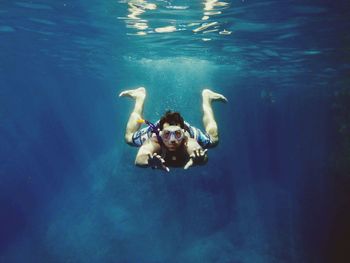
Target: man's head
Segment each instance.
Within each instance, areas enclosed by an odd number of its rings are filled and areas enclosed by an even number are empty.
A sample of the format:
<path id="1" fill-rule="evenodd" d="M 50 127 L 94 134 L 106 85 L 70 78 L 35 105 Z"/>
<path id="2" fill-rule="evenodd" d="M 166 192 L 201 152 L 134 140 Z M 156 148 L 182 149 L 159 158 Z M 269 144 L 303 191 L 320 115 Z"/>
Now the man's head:
<path id="1" fill-rule="evenodd" d="M 185 126 L 184 121 L 181 115 L 177 112 L 175 112 L 167 111 L 164 116 L 160 119 L 159 126 L 159 127 L 161 131 L 161 136 L 164 144 L 167 148 L 170 151 L 174 151 L 180 147 L 186 139 L 184 133 L 184 128 Z"/>

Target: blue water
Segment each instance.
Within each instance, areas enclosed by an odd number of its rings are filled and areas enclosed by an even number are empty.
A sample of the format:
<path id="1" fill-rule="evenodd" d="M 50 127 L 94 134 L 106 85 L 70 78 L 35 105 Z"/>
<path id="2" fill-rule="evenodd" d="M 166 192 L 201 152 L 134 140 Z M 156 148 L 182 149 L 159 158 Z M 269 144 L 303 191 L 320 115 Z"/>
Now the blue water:
<path id="1" fill-rule="evenodd" d="M 0 262 L 113 262 L 122 263 L 185 262 L 266 263 L 350 262 L 349 169 L 349 122 L 350 6 L 349 1 L 244 1 L 232 0 L 205 11 L 204 1 L 55 1 L 51 0 L 13 1 L 4 0 L 0 9 Z M 180 111 L 188 122 L 202 129 L 201 90 L 208 87 L 225 95 L 230 102 L 213 104 L 220 133 L 220 145 L 209 151 L 209 164 L 187 170 L 172 169 L 170 173 L 134 167 L 136 149 L 124 144 L 124 131 L 133 103 L 129 98 L 117 98 L 120 91 L 140 86 L 148 88 L 144 116 L 154 122 L 168 109 Z M 196 31 L 203 23 L 218 22 L 207 29 Z M 129 15 L 136 11 L 143 11 L 135 17 Z M 128 2 L 140 6 L 135 10 Z"/>

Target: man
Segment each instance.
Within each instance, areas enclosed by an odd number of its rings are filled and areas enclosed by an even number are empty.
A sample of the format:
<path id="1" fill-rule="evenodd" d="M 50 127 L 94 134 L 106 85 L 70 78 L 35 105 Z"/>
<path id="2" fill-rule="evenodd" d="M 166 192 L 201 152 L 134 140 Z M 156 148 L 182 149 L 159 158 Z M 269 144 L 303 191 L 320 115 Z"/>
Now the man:
<path id="1" fill-rule="evenodd" d="M 133 98 L 135 101 L 135 106 L 129 118 L 126 129 L 125 138 L 126 142 L 130 145 L 140 147 L 136 157 L 135 164 L 141 167 L 150 167 L 165 170 L 169 172 L 169 166 L 174 167 L 183 167 L 187 169 L 192 166 L 204 164 L 208 161 L 207 148 L 215 147 L 219 143 L 218 132 L 218 128 L 211 105 L 212 100 L 220 100 L 226 102 L 227 100 L 223 95 L 214 92 L 208 89 L 202 91 L 203 122 L 206 132 L 205 134 L 200 130 L 192 126 L 185 122 L 179 113 L 169 111 L 155 124 L 150 123 L 142 119 L 144 102 L 146 97 L 146 92 L 145 88 L 141 87 L 140 88 L 124 91 L 119 94 L 119 97 L 126 96 Z M 145 123 L 150 126 L 140 129 L 141 123 Z"/>

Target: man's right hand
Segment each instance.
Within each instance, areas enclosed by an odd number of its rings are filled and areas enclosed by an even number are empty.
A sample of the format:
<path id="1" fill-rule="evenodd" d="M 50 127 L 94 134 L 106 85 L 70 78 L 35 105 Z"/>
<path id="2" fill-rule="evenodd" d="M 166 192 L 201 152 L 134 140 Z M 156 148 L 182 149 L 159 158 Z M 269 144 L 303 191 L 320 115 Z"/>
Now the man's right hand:
<path id="1" fill-rule="evenodd" d="M 156 153 L 153 153 L 153 155 L 149 154 L 148 165 L 154 169 L 161 169 L 166 171 L 168 172 L 171 170 L 166 166 L 164 165 L 165 161 L 161 156 Z"/>

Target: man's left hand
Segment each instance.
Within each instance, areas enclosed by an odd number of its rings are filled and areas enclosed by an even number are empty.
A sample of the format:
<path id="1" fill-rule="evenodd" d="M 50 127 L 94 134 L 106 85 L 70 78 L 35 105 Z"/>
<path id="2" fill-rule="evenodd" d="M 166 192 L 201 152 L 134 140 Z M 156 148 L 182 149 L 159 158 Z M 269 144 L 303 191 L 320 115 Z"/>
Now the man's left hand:
<path id="1" fill-rule="evenodd" d="M 195 150 L 194 151 L 190 156 L 190 158 L 189 160 L 184 167 L 184 169 L 187 169 L 195 164 L 203 164 L 207 159 L 207 149 L 203 150 L 202 148 L 199 148 Z"/>

